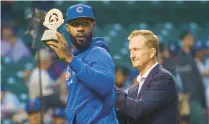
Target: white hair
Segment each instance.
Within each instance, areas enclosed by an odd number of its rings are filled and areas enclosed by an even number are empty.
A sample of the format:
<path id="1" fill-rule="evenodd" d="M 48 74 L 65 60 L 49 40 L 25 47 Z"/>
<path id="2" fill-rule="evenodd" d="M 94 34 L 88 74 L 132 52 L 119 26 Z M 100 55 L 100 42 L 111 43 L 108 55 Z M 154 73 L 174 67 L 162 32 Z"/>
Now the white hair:
<path id="1" fill-rule="evenodd" d="M 40 49 L 39 51 L 40 55 L 40 59 L 41 61 L 48 60 L 49 60 L 49 59 L 51 56 L 50 51 L 47 49 Z M 35 60 L 38 60 L 38 51 L 35 56 Z"/>

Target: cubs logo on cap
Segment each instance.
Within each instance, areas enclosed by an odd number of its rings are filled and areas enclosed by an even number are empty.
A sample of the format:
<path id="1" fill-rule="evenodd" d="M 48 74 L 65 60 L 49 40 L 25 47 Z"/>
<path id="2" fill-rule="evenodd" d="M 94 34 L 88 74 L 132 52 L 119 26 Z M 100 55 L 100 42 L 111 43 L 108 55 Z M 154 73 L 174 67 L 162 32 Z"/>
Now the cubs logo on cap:
<path id="1" fill-rule="evenodd" d="M 68 22 L 74 19 L 81 18 L 88 18 L 93 20 L 94 21 L 95 21 L 94 14 L 92 9 L 93 8 L 87 5 L 81 4 L 77 4 L 75 5 L 74 5 L 68 8 L 67 11 L 66 15 L 67 17 L 66 21 Z"/>
<path id="2" fill-rule="evenodd" d="M 76 9 L 76 10 L 78 13 L 82 13 L 83 11 L 83 7 L 82 6 L 78 6 Z"/>
<path id="3" fill-rule="evenodd" d="M 27 101 L 25 108 L 26 112 L 28 113 L 37 112 L 41 110 L 40 101 L 39 99 L 34 99 L 36 100 L 31 100 Z"/>

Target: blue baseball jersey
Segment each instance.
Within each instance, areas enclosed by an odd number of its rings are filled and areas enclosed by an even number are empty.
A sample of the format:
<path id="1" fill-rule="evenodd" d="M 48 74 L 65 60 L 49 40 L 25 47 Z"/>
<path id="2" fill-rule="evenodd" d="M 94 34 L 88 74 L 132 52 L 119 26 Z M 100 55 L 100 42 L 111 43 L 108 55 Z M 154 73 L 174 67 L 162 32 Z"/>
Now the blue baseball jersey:
<path id="1" fill-rule="evenodd" d="M 101 38 L 97 38 L 92 40 L 91 46 L 83 52 L 76 53 L 71 63 L 68 65 L 66 75 L 66 83 L 68 90 L 68 96 L 66 112 L 66 116 L 69 124 L 95 124 L 93 123 L 102 124 L 115 124 L 119 123 L 117 122 L 114 106 L 115 101 L 114 82 L 114 70 L 115 66 L 113 61 L 108 51 L 107 46 Z"/>

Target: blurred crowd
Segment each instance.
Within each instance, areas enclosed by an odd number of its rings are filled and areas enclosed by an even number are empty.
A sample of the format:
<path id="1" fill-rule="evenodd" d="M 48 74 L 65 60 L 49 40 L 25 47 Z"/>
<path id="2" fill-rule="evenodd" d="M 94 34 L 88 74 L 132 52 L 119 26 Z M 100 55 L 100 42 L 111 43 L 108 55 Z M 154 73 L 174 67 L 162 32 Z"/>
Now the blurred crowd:
<path id="1" fill-rule="evenodd" d="M 64 110 L 67 100 L 67 90 L 65 84 L 65 76 L 66 64 L 57 58 L 56 54 L 49 49 L 45 48 L 35 51 L 26 43 L 30 41 L 25 41 L 20 37 L 17 36 L 17 29 L 15 21 L 6 17 L 5 16 L 1 29 L 1 57 L 7 57 L 14 66 L 23 59 L 27 57 L 35 56 L 34 60 L 35 62 L 35 67 L 24 70 L 22 76 L 24 83 L 28 89 L 28 98 L 27 102 L 23 103 L 17 98 L 16 94 L 12 93 L 5 84 L 5 82 L 1 82 L 1 123 L 15 123 L 19 124 L 28 123 L 29 120 L 35 123 L 40 121 L 41 104 L 42 105 L 44 114 L 44 122 L 47 124 L 49 123 L 60 124 L 66 123 L 65 118 Z M 176 38 L 176 42 L 165 44 L 163 41 L 160 45 L 159 63 L 165 68 L 172 73 L 176 80 L 179 96 L 179 124 L 207 124 L 209 117 L 209 41 L 196 40 L 190 31 L 186 31 Z M 115 85 L 120 88 L 126 91 L 134 84 L 137 83 L 136 78 L 139 74 L 139 72 L 133 68 L 130 68 L 123 65 L 116 65 L 115 72 Z M 118 119 L 121 124 L 125 123 L 124 115 L 122 115 L 116 111 Z M 43 97 L 40 97 L 40 79 L 43 85 L 41 85 Z M 5 66 L 1 60 L 1 68 Z M 5 12 L 3 16 L 7 15 Z M 4 11 L 8 13 L 10 11 Z M 1 73 L 5 73 L 2 70 Z"/>
<path id="2" fill-rule="evenodd" d="M 169 44 L 167 48 L 165 48 L 161 47 L 161 62 L 164 67 L 168 70 L 176 77 L 178 90 L 179 90 L 179 100 L 180 120 L 184 123 L 191 123 L 200 124 L 207 123 L 208 113 L 209 101 L 209 88 L 208 90 L 209 82 L 209 62 L 208 64 L 209 58 L 209 50 L 208 41 L 196 41 L 191 32 L 185 31 L 179 36 L 180 40 L 180 42 L 179 43 Z"/>
<path id="3" fill-rule="evenodd" d="M 18 66 L 17 62 L 18 63 L 25 58 L 35 55 L 34 60 L 30 60 L 36 62 L 35 67 L 29 69 L 25 69 L 22 74 L 22 78 L 24 82 L 28 89 L 28 101 L 25 103 L 21 103 L 15 94 L 9 91 L 8 85 L 4 82 L 2 82 L 1 87 L 1 113 L 2 123 L 10 123 L 12 122 L 17 123 L 21 123 L 28 122 L 28 120 L 34 120 L 40 122 L 36 114 L 41 111 L 40 106 L 43 105 L 45 116 L 44 114 L 44 119 L 46 123 L 50 123 L 53 117 L 61 117 L 57 120 L 65 118 L 64 113 L 63 115 L 66 102 L 67 94 L 67 90 L 65 86 L 65 71 L 67 64 L 57 59 L 54 52 L 50 51 L 49 49 L 43 48 L 35 52 L 29 47 L 25 43 L 21 38 L 16 35 L 15 25 L 12 21 L 8 21 L 3 23 L 1 31 L 2 31 L 1 44 L 1 57 L 4 58 L 4 57 L 9 58 L 9 60 L 14 66 Z M 42 85 L 41 85 L 43 97 L 40 97 L 40 86 L 39 82 L 41 79 Z M 3 60 L 1 62 L 1 66 L 5 67 Z M 43 99 L 43 103 L 40 105 L 40 99 Z M 59 121 L 55 123 L 60 123 Z"/>

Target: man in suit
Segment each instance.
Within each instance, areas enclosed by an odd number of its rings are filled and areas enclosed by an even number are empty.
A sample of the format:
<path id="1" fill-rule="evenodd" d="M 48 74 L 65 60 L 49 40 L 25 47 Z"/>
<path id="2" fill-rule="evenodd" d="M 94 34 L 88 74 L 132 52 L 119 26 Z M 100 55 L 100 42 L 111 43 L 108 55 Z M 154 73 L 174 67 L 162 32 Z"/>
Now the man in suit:
<path id="1" fill-rule="evenodd" d="M 129 42 L 130 58 L 132 62 L 133 67 L 137 69 L 140 73 L 137 79 L 137 83 L 130 88 L 127 94 L 115 86 L 116 94 L 116 107 L 120 112 L 125 113 L 128 117 L 128 124 L 177 124 L 177 105 L 178 101 L 176 85 L 173 77 L 171 73 L 161 67 L 161 66 L 157 61 L 159 42 L 158 37 L 148 30 L 134 30 L 128 38 Z"/>

